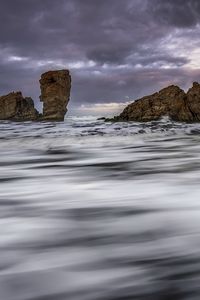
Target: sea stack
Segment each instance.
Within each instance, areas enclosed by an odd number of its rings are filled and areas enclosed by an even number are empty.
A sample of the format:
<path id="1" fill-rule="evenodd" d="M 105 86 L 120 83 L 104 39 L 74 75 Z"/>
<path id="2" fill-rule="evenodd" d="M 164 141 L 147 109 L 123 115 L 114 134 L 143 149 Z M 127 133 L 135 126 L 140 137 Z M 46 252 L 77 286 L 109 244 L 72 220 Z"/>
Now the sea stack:
<path id="1" fill-rule="evenodd" d="M 172 85 L 163 89 L 158 92 L 148 96 L 142 98 L 135 101 L 127 106 L 120 115 L 109 120 L 111 121 L 127 121 L 146 122 L 158 120 L 163 117 L 166 116 L 175 121 L 184 122 L 200 122 L 200 84 L 194 81 L 192 88 L 186 93 L 181 89 L 177 86 Z"/>
<path id="2" fill-rule="evenodd" d="M 188 106 L 191 112 L 193 117 L 191 118 L 194 119 L 196 121 L 200 121 L 200 84 L 198 82 L 194 82 L 192 88 L 189 89 L 187 93 L 187 100 Z"/>
<path id="3" fill-rule="evenodd" d="M 22 92 L 12 92 L 7 95 L 0 97 L 0 120 L 23 121 L 63 121 L 67 110 L 67 105 L 69 101 L 70 97 L 71 83 L 71 78 L 70 74 L 68 70 L 57 70 L 55 71 L 49 71 L 43 74 L 42 75 L 40 80 L 41 94 L 40 99 L 43 103 L 43 114 L 39 114 L 39 112 L 35 109 L 34 105 L 34 101 L 29 97 L 23 97 Z"/>
<path id="4" fill-rule="evenodd" d="M 21 92 L 17 92 L 13 92 L 8 94 L 9 95 L 1 96 L 0 99 L 0 120 L 22 121 L 33 121 L 37 120 L 39 114 L 38 111 L 34 108 L 34 104 L 33 100 L 29 97 L 24 98 Z"/>
<path id="5" fill-rule="evenodd" d="M 43 102 L 43 113 L 42 120 L 47 121 L 63 121 L 67 110 L 67 105 L 69 101 L 70 97 L 71 83 L 71 78 L 70 74 L 68 70 L 59 70 L 57 71 L 49 71 L 41 75 L 40 84 L 41 92 L 40 101 Z"/>

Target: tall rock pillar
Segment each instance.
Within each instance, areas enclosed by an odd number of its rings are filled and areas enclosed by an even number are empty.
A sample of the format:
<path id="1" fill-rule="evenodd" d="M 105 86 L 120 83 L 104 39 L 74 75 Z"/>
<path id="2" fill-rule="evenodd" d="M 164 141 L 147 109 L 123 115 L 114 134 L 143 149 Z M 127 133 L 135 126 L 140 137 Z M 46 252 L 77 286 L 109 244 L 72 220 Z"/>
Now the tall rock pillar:
<path id="1" fill-rule="evenodd" d="M 43 102 L 43 120 L 56 121 L 63 121 L 67 110 L 67 105 L 69 101 L 70 97 L 71 83 L 71 78 L 70 74 L 68 70 L 59 70 L 55 71 L 49 71 L 41 75 L 40 84 L 41 92 L 40 101 Z"/>

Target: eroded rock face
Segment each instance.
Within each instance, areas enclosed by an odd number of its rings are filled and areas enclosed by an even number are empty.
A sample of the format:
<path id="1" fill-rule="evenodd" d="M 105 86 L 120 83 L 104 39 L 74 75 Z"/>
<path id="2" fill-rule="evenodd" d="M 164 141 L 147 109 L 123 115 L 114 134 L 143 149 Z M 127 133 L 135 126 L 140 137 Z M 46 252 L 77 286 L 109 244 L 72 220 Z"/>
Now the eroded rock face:
<path id="1" fill-rule="evenodd" d="M 43 108 L 43 115 L 39 114 L 37 110 L 34 108 L 34 104 L 33 100 L 29 97 L 24 98 L 21 92 L 13 92 L 7 95 L 0 97 L 0 120 L 25 121 L 63 121 L 65 115 L 67 111 L 67 105 L 69 101 L 70 96 L 71 82 L 71 77 L 68 70 L 60 70 L 56 71 L 50 71 L 42 74 L 40 82 L 41 89 L 41 93 L 40 100 L 44 103 Z"/>
<path id="2" fill-rule="evenodd" d="M 31 120 L 33 121 L 37 120 L 39 114 L 37 110 L 34 107 L 34 103 L 32 99 L 27 97 L 28 98 L 24 98 L 21 92 L 12 92 L 7 95 L 3 96 L 0 97 L 0 119 L 2 120 L 23 121 L 27 121 Z"/>
<path id="3" fill-rule="evenodd" d="M 71 83 L 71 77 L 68 70 L 60 70 L 58 71 L 50 71 L 42 74 L 40 81 L 41 93 L 40 99 L 43 103 L 43 120 L 58 121 L 63 121 L 67 110 L 67 105 L 69 101 L 70 97 Z"/>
<path id="4" fill-rule="evenodd" d="M 133 121 L 146 122 L 160 119 L 161 117 L 166 116 L 170 117 L 173 120 L 183 122 L 193 122 L 200 121 L 200 84 L 194 83 L 192 88 L 188 92 L 187 94 L 181 89 L 177 86 L 173 85 L 163 89 L 157 93 L 149 96 L 144 97 L 134 102 L 127 106 L 121 114 L 113 119 L 115 121 Z"/>
<path id="5" fill-rule="evenodd" d="M 187 97 L 187 104 L 190 111 L 192 115 L 191 121 L 200 121 L 200 84 L 196 82 L 194 82 L 193 85 L 193 87 L 188 90 Z"/>

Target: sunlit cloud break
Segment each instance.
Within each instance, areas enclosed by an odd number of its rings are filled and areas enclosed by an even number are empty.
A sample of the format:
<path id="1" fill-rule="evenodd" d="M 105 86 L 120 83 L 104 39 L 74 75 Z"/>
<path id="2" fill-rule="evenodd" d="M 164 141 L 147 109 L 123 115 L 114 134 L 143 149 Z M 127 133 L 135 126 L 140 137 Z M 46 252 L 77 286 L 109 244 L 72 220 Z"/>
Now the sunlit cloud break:
<path id="1" fill-rule="evenodd" d="M 114 113 L 118 113 L 122 111 L 127 105 L 131 103 L 132 102 L 126 101 L 128 102 L 122 102 L 120 103 L 116 102 L 102 103 L 86 104 L 82 104 L 79 109 L 80 114 L 81 113 L 86 113 L 97 114 L 102 114 L 109 115 Z"/>

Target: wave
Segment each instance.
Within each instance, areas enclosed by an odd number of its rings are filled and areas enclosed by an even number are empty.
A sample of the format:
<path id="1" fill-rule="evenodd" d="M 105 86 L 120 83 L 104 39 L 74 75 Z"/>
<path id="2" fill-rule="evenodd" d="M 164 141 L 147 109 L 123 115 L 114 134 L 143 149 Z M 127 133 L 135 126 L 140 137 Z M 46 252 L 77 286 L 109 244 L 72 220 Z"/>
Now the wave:
<path id="1" fill-rule="evenodd" d="M 143 123 L 106 123 L 95 118 L 71 117 L 63 123 L 22 123 L 0 122 L 0 245 L 1 249 L 0 262 L 0 299 L 7 300 L 66 300 L 111 300 L 128 299 L 147 300 L 186 299 L 197 300 L 200 295 L 199 281 L 200 269 L 199 260 L 200 256 L 199 243 L 200 232 L 199 228 L 200 206 L 199 201 L 200 153 L 199 133 L 200 125 L 175 123 L 165 118 L 157 122 Z"/>

